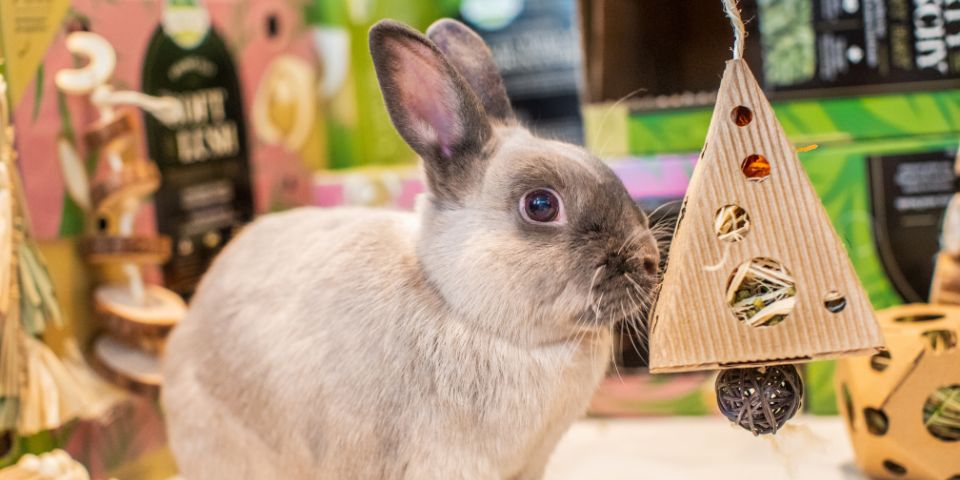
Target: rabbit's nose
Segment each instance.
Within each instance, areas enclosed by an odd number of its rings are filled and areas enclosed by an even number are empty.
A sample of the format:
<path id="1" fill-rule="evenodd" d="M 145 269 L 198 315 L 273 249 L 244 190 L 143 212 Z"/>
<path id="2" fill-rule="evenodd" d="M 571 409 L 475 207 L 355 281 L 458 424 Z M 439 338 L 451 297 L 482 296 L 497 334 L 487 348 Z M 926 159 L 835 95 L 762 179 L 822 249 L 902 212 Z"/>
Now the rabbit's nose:
<path id="1" fill-rule="evenodd" d="M 639 257 L 642 267 L 643 272 L 650 277 L 655 277 L 658 275 L 660 267 L 660 253 L 655 239 L 652 236 L 647 238 L 645 242 L 641 246 L 637 255 Z"/>
<path id="2" fill-rule="evenodd" d="M 647 255 L 643 257 L 642 264 L 644 272 L 648 275 L 652 276 L 657 274 L 659 269 L 659 262 L 657 257 L 652 255 Z"/>

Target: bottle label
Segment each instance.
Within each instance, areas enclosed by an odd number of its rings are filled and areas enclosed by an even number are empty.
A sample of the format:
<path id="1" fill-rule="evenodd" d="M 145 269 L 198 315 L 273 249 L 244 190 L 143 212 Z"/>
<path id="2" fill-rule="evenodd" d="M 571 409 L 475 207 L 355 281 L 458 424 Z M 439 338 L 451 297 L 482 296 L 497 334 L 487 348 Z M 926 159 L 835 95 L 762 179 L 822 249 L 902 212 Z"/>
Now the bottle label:
<path id="1" fill-rule="evenodd" d="M 164 268 L 164 279 L 167 287 L 185 296 L 191 295 L 213 258 L 242 225 L 252 219 L 253 208 L 248 149 L 240 84 L 234 64 L 225 45 L 214 28 L 208 28 L 203 37 L 171 36 L 165 23 L 155 32 L 144 61 L 143 91 L 148 94 L 173 98 L 179 105 L 179 119 L 165 123 L 148 115 L 145 120 L 150 157 L 157 163 L 162 175 L 162 184 L 155 196 L 158 231 L 173 238 L 173 254 Z M 193 26 L 203 25 L 197 17 L 185 16 Z M 199 43 L 188 42 L 189 48 L 184 47 L 183 39 L 202 38 Z M 198 32 L 191 28 L 178 32 Z M 167 9 L 175 13 L 177 7 Z"/>
<path id="2" fill-rule="evenodd" d="M 922 88 L 944 88 L 960 79 L 960 0 L 770 0 L 759 2 L 759 27 L 763 51 L 764 78 L 766 86 L 778 92 L 833 89 L 841 93 L 862 94 L 861 86 L 876 86 L 875 90 L 898 90 Z"/>

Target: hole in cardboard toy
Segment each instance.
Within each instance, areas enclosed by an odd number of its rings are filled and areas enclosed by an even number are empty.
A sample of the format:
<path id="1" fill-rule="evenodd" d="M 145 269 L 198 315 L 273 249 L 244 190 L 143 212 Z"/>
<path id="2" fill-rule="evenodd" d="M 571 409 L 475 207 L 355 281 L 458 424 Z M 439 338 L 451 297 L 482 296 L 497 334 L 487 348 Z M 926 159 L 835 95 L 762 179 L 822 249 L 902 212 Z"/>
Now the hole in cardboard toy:
<path id="1" fill-rule="evenodd" d="M 870 367 L 874 370 L 878 372 L 882 372 L 888 368 L 891 361 L 891 355 L 888 350 L 883 350 L 871 356 L 870 363 Z"/>
<path id="2" fill-rule="evenodd" d="M 7 430 L 0 433 L 0 457 L 5 457 L 12 452 L 15 443 L 15 439 L 12 431 Z"/>
<path id="3" fill-rule="evenodd" d="M 734 243 L 743 239 L 750 229 L 750 217 L 744 209 L 736 205 L 726 205 L 718 210 L 715 219 L 715 231 L 719 240 Z"/>
<path id="4" fill-rule="evenodd" d="M 848 387 L 847 384 L 843 383 L 841 389 L 842 396 L 846 415 L 849 426 L 851 430 L 855 430 L 855 414 L 853 400 Z"/>
<path id="5" fill-rule="evenodd" d="M 907 469 L 903 466 L 891 460 L 884 460 L 882 465 L 890 473 L 895 475 L 900 476 L 906 475 Z"/>
<path id="6" fill-rule="evenodd" d="M 881 410 L 873 408 L 865 408 L 863 411 L 865 422 L 868 432 L 874 435 L 881 436 L 886 434 L 889 427 L 889 423 L 887 415 Z"/>
<path id="7" fill-rule="evenodd" d="M 940 314 L 922 314 L 920 315 L 915 315 L 899 317 L 895 318 L 895 322 L 900 323 L 916 323 L 936 321 L 944 318 L 944 315 Z"/>
<path id="8" fill-rule="evenodd" d="M 960 385 L 953 385 L 937 389 L 926 401 L 923 408 L 923 419 L 925 427 L 934 436 L 944 441 L 953 442 L 960 440 Z"/>
<path id="9" fill-rule="evenodd" d="M 796 303 L 796 291 L 795 282 L 789 271 L 777 261 L 768 258 L 758 257 L 739 265 L 730 276 L 727 283 L 726 299 L 736 318 L 753 327 L 772 326 L 779 324 L 791 313 Z"/>
<path id="10" fill-rule="evenodd" d="M 926 331 L 922 334 L 927 343 L 926 346 L 929 351 L 936 354 L 943 353 L 953 349 L 957 346 L 957 336 L 955 332 L 951 330 L 942 329 Z"/>
<path id="11" fill-rule="evenodd" d="M 824 305 L 826 309 L 832 313 L 838 313 L 843 311 L 847 303 L 845 298 L 839 291 L 830 291 L 824 298 Z"/>
<path id="12" fill-rule="evenodd" d="M 752 122 L 753 118 L 753 113 L 751 109 L 745 106 L 740 105 L 734 108 L 732 112 L 732 119 L 735 124 L 740 127 L 744 127 L 748 125 Z"/>
<path id="13" fill-rule="evenodd" d="M 765 180 L 771 174 L 771 166 L 764 156 L 757 154 L 753 154 L 744 159 L 741 165 L 741 169 L 743 173 L 749 181 L 758 182 Z"/>

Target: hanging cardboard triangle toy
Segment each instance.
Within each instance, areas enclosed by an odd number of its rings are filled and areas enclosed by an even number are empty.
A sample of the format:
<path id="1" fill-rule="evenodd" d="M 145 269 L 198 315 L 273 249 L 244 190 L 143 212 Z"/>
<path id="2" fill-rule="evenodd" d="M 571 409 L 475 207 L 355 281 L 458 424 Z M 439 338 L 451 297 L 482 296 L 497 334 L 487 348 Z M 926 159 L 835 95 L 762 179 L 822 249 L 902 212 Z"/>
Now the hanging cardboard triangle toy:
<path id="1" fill-rule="evenodd" d="M 843 246 L 772 109 L 744 60 L 736 59 L 727 63 L 705 146 L 690 183 L 678 223 L 661 291 L 652 316 L 650 339 L 650 370 L 655 373 L 792 363 L 872 352 L 884 343 L 868 299 L 859 282 Z"/>

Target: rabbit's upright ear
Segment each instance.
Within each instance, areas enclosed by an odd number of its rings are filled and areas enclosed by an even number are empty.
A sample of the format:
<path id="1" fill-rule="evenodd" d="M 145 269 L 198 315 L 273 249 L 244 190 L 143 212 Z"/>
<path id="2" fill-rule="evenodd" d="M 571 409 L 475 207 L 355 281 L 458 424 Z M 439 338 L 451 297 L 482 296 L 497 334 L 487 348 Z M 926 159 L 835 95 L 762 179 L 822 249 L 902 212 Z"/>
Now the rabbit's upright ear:
<path id="1" fill-rule="evenodd" d="M 401 136 L 424 160 L 428 185 L 432 193 L 441 200 L 459 202 L 465 192 L 482 174 L 483 150 L 492 135 L 492 127 L 477 97 L 459 74 L 447 61 L 437 47 L 420 33 L 400 23 L 385 20 L 374 25 L 370 31 L 370 47 L 376 72 L 390 117 Z"/>
<path id="2" fill-rule="evenodd" d="M 464 24 L 453 19 L 445 18 L 437 21 L 427 29 L 427 36 L 444 54 L 447 59 L 459 72 L 469 84 L 482 103 L 487 114 L 491 117 L 504 122 L 514 121 L 514 114 L 501 76 L 493 58 L 492 53 L 481 37 Z"/>

